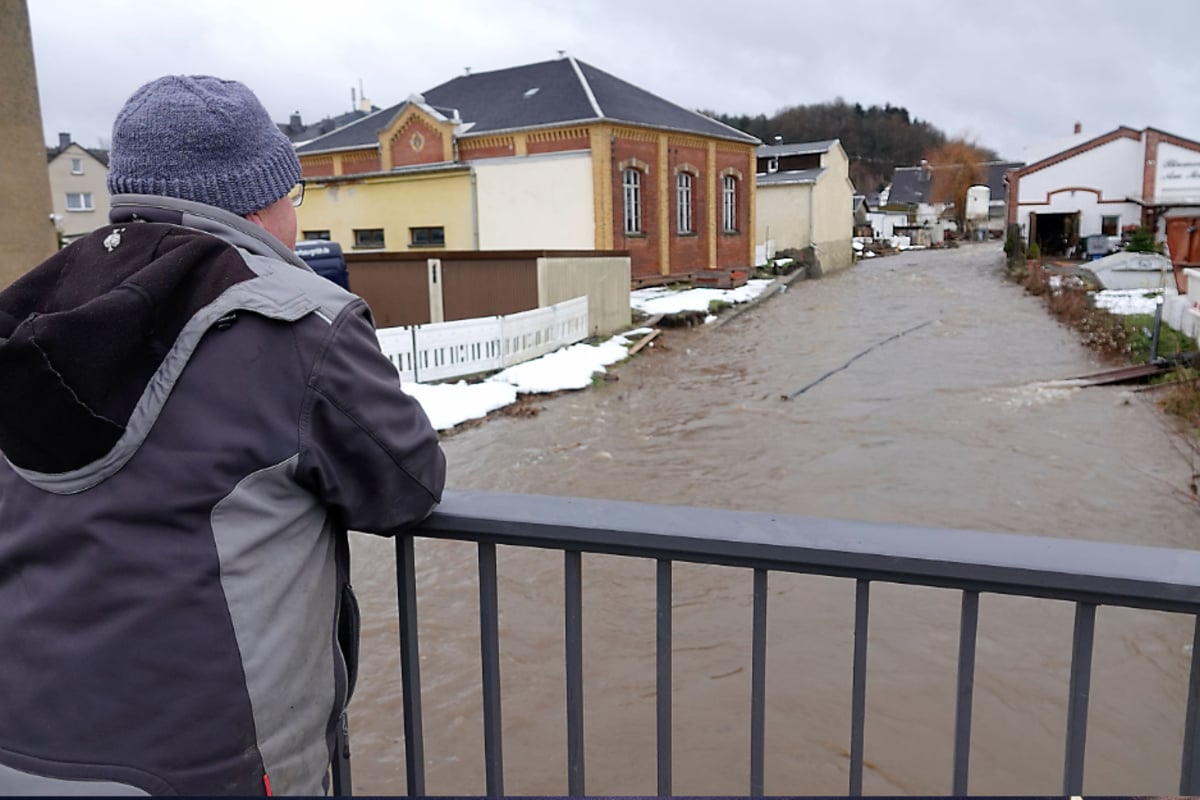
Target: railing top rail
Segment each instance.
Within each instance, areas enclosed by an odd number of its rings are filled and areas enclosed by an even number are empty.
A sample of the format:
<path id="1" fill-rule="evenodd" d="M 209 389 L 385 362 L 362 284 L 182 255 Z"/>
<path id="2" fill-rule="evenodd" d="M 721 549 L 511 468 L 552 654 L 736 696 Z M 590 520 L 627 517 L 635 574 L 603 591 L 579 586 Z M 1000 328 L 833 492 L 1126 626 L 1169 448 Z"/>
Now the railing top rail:
<path id="1" fill-rule="evenodd" d="M 1200 551 L 1021 535 L 862 522 L 791 515 L 548 496 L 481 492 L 446 492 L 442 505 L 412 534 L 514 545 L 730 565 L 1066 600 L 1190 613 L 1200 613 Z"/>

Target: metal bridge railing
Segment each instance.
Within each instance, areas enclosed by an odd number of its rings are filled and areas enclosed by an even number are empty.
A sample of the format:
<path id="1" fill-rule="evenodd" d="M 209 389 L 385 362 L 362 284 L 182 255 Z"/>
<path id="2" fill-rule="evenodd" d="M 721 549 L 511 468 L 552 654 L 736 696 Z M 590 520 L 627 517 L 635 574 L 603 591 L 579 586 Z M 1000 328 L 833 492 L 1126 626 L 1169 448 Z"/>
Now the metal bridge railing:
<path id="1" fill-rule="evenodd" d="M 862 795 L 867 643 L 871 583 L 883 582 L 955 589 L 962 591 L 952 774 L 954 795 L 967 794 L 976 639 L 981 592 L 1063 600 L 1076 604 L 1064 754 L 1063 795 L 1079 795 L 1082 788 L 1096 608 L 1103 605 L 1183 613 L 1196 617 L 1180 773 L 1180 794 L 1200 795 L 1200 552 L 1038 537 L 876 524 L 771 514 L 513 494 L 448 492 L 442 505 L 421 526 L 396 540 L 407 781 L 409 795 L 426 795 L 421 711 L 414 537 L 434 537 L 478 542 L 484 745 L 487 795 L 504 795 L 496 551 L 497 544 L 561 550 L 564 554 L 567 772 L 570 795 L 585 794 L 583 723 L 582 553 L 604 553 L 657 560 L 657 794 L 672 794 L 671 658 L 672 564 L 676 561 L 728 565 L 753 570 L 753 602 L 749 795 L 763 794 L 767 585 L 771 570 L 841 577 L 856 581 L 848 795 Z"/>

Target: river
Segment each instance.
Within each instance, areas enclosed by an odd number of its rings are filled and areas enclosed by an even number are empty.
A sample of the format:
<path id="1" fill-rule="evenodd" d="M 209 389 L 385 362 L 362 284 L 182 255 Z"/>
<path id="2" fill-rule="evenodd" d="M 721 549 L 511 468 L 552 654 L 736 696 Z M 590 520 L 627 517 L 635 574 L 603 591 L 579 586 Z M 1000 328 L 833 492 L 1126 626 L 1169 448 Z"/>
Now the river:
<path id="1" fill-rule="evenodd" d="M 721 326 L 665 332 L 654 347 L 612 370 L 618 380 L 540 401 L 536 417 L 497 417 L 444 438 L 451 488 L 620 499 L 1189 548 L 1200 542 L 1200 507 L 1185 494 L 1191 472 L 1151 394 L 1120 387 L 1070 388 L 1055 382 L 1106 366 L 1046 313 L 1041 300 L 1004 281 L 998 244 L 879 257 L 822 279 L 802 282 Z M 841 579 L 772 574 L 769 588 L 766 793 L 843 794 L 847 791 L 854 584 Z M 959 594 L 875 583 L 871 596 L 864 791 L 889 794 L 950 794 Z M 1060 794 L 1073 609 L 1066 603 L 983 595 L 979 628 L 970 792 L 988 794 Z M 1193 620 L 1177 615 L 1102 608 L 1098 611 L 1084 789 L 1089 794 L 1174 794 L 1177 790 Z M 748 788 L 751 576 L 747 570 L 676 564 L 674 582 L 674 792 L 681 794 L 745 794 Z M 585 724 L 589 794 L 654 794 L 654 564 L 597 555 L 584 558 Z M 566 793 L 561 555 L 500 548 L 500 583 L 505 789 L 510 795 Z M 475 549 L 459 542 L 417 542 L 427 791 L 434 794 L 484 794 Z M 363 664 L 351 717 L 356 793 L 395 794 L 405 790 L 392 543 L 356 537 L 354 578 L 365 610 Z M 875 349 L 791 400 L 782 399 L 874 345 Z"/>

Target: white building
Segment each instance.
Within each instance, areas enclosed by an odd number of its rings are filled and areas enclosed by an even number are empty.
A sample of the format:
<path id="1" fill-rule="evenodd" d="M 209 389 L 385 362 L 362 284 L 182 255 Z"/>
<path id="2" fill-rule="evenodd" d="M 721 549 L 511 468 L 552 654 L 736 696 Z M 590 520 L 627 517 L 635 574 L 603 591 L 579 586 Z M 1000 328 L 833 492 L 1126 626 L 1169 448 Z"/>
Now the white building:
<path id="1" fill-rule="evenodd" d="M 1044 155 L 1022 168 L 1009 172 L 1008 223 L 1020 225 L 1023 236 L 1031 243 L 1037 242 L 1042 255 L 1064 255 L 1070 251 L 1083 252 L 1081 243 L 1090 236 L 1120 236 L 1124 229 L 1145 225 L 1155 230 L 1160 240 L 1164 240 L 1165 220 L 1174 216 L 1195 216 L 1200 214 L 1200 143 L 1151 128 L 1139 130 L 1123 127 L 1088 140 L 1077 133 L 1061 150 Z"/>
<path id="2" fill-rule="evenodd" d="M 872 238 L 885 240 L 890 239 L 897 235 L 896 227 L 905 227 L 909 225 L 908 213 L 900 211 L 870 211 L 867 216 L 872 230 Z"/>

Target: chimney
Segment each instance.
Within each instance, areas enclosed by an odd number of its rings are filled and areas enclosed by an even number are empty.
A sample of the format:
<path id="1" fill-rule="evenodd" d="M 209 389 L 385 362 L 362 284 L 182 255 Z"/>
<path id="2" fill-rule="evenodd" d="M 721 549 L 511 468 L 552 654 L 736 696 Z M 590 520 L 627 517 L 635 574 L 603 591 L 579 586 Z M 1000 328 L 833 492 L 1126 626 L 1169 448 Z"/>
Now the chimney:
<path id="1" fill-rule="evenodd" d="M 1074 125 L 1074 134 L 1078 135 L 1082 133 L 1082 126 L 1081 122 L 1076 122 Z"/>
<path id="2" fill-rule="evenodd" d="M 290 116 L 289 129 L 294 132 L 298 132 L 303 130 L 303 125 L 301 120 L 301 116 L 298 110 Z"/>
<path id="3" fill-rule="evenodd" d="M 59 150 L 64 149 L 71 144 L 71 136 L 69 132 L 59 132 Z"/>
<path id="4" fill-rule="evenodd" d="M 783 139 L 782 135 L 776 135 L 773 137 L 775 145 L 783 145 Z"/>

